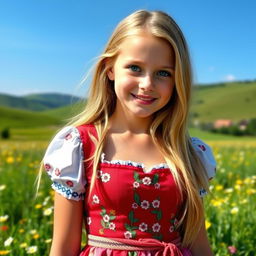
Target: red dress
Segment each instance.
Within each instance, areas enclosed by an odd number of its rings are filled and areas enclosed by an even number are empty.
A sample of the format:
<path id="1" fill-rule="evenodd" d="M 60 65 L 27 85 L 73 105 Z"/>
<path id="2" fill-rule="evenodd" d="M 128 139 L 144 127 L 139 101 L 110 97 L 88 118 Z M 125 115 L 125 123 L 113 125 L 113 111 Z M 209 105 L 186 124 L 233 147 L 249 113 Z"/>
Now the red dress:
<path id="1" fill-rule="evenodd" d="M 92 172 L 92 165 L 88 162 L 84 162 L 77 167 L 82 178 L 86 181 L 86 185 L 82 184 L 79 189 L 76 184 L 78 178 L 63 181 L 64 178 L 58 180 L 54 179 L 56 167 L 51 157 L 54 151 L 49 149 L 44 160 L 47 170 L 53 181 L 53 188 L 68 198 L 77 200 L 84 198 L 85 205 L 86 229 L 88 234 L 100 237 L 111 238 L 116 238 L 137 240 L 142 239 L 155 239 L 167 243 L 171 243 L 181 237 L 177 229 L 182 201 L 180 193 L 176 185 L 171 171 L 166 164 L 161 164 L 146 171 L 142 164 L 122 160 L 109 162 L 103 159 L 98 167 L 96 180 L 90 196 L 88 195 Z M 156 255 L 156 251 L 148 250 L 133 251 L 102 248 L 86 245 L 79 256 L 94 255 L 102 255 L 124 256 L 128 255 L 147 256 Z M 94 145 L 87 132 L 97 136 L 94 125 L 83 125 L 76 128 L 76 133 L 79 137 L 82 147 L 80 151 L 83 155 L 83 159 L 87 159 L 94 153 Z M 61 136 L 66 140 L 70 140 L 74 134 L 65 132 Z M 177 255 L 191 255 L 188 249 L 179 248 L 182 254 L 174 254 Z M 62 170 L 67 173 L 68 168 Z M 54 144 L 60 145 L 60 141 Z M 82 170 L 84 164 L 84 175 Z M 82 187 L 85 188 L 83 193 Z"/>

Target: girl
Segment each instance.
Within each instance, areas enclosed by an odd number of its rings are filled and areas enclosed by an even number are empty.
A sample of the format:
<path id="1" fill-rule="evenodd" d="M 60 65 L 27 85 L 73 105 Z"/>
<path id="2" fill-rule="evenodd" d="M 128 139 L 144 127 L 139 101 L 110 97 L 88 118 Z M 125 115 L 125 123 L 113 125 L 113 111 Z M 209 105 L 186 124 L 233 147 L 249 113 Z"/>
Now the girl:
<path id="1" fill-rule="evenodd" d="M 130 15 L 119 24 L 107 44 L 105 51 L 99 58 L 95 71 L 87 104 L 84 110 L 71 125 L 61 130 L 49 145 L 44 158 L 44 165 L 53 182 L 52 186 L 55 191 L 54 230 L 50 256 L 89 255 L 111 255 L 115 256 L 128 255 L 148 256 L 167 255 L 177 256 L 182 255 L 212 255 L 205 229 L 203 205 L 201 197 L 208 191 L 208 182 L 215 174 L 215 162 L 210 148 L 197 138 L 190 138 L 187 131 L 187 120 L 191 89 L 191 72 L 188 50 L 183 34 L 173 19 L 164 12 L 156 11 L 152 12 L 141 10 Z M 80 253 L 81 235 L 83 219 L 85 219 L 88 241 L 84 249 Z"/>

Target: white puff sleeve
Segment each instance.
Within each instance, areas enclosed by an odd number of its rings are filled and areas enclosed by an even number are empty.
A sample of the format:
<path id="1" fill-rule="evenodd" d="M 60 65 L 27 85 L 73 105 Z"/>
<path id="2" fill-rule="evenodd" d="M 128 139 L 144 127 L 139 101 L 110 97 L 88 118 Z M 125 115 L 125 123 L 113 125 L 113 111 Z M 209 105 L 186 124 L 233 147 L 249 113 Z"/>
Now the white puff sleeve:
<path id="1" fill-rule="evenodd" d="M 44 167 L 47 173 L 50 177 L 53 182 L 52 184 L 52 188 L 59 193 L 68 199 L 72 199 L 78 201 L 84 199 L 85 191 L 85 185 L 86 183 L 84 169 L 84 162 L 83 147 L 78 130 L 74 127 L 68 126 L 59 131 L 49 145 L 44 156 L 43 161 Z"/>
<path id="2" fill-rule="evenodd" d="M 208 176 L 209 180 L 213 178 L 215 176 L 216 172 L 216 162 L 213 154 L 211 149 L 208 145 L 198 138 L 192 137 L 191 139 L 193 147 L 205 168 Z M 199 191 L 201 197 L 207 194 L 204 188 Z"/>

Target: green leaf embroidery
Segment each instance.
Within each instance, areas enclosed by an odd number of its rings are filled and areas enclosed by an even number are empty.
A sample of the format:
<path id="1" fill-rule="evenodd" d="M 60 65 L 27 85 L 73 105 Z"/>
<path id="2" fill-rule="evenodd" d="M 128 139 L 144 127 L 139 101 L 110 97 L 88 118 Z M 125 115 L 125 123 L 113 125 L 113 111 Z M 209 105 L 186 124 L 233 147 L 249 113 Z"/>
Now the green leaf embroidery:
<path id="1" fill-rule="evenodd" d="M 140 182 L 139 174 L 136 172 L 134 172 L 134 180 L 138 182 Z"/>
<path id="2" fill-rule="evenodd" d="M 135 238 L 136 234 L 136 231 L 132 230 L 131 232 L 132 236 L 132 238 Z"/>
<path id="3" fill-rule="evenodd" d="M 112 216 L 114 215 L 110 216 L 109 215 L 110 220 L 114 220 L 116 217 L 117 216 Z"/>
<path id="4" fill-rule="evenodd" d="M 158 210 L 152 210 L 151 213 L 154 214 L 158 214 Z"/>
<path id="5" fill-rule="evenodd" d="M 102 220 L 101 219 L 101 224 L 103 228 L 107 228 L 106 225 L 106 223 Z"/>
<path id="6" fill-rule="evenodd" d="M 157 174 L 156 173 L 153 177 L 152 182 L 152 184 L 154 184 L 158 183 L 159 179 L 159 175 Z"/>
<path id="7" fill-rule="evenodd" d="M 130 221 L 133 223 L 134 221 L 134 212 L 132 211 L 130 211 L 128 216 Z"/>
<path id="8" fill-rule="evenodd" d="M 134 223 L 139 221 L 139 219 L 134 218 L 133 221 Z"/>
<path id="9" fill-rule="evenodd" d="M 140 205 L 140 198 L 139 194 L 135 193 L 134 194 L 134 199 L 137 204 Z"/>
<path id="10" fill-rule="evenodd" d="M 132 228 L 129 224 L 125 223 L 125 226 L 126 230 L 131 232 L 132 230 Z"/>
<path id="11" fill-rule="evenodd" d="M 158 221 L 161 220 L 162 216 L 162 211 L 160 209 L 157 213 L 157 219 Z"/>

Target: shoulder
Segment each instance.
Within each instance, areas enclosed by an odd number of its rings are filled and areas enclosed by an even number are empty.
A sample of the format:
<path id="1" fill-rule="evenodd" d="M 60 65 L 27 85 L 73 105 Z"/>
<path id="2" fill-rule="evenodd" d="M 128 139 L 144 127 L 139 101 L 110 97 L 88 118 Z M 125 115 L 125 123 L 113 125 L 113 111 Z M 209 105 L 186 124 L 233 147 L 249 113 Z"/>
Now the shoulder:
<path id="1" fill-rule="evenodd" d="M 200 139 L 195 137 L 191 137 L 191 142 L 194 149 L 205 168 L 207 172 L 208 178 L 211 179 L 215 176 L 216 170 L 216 163 L 211 147 L 204 142 Z"/>

